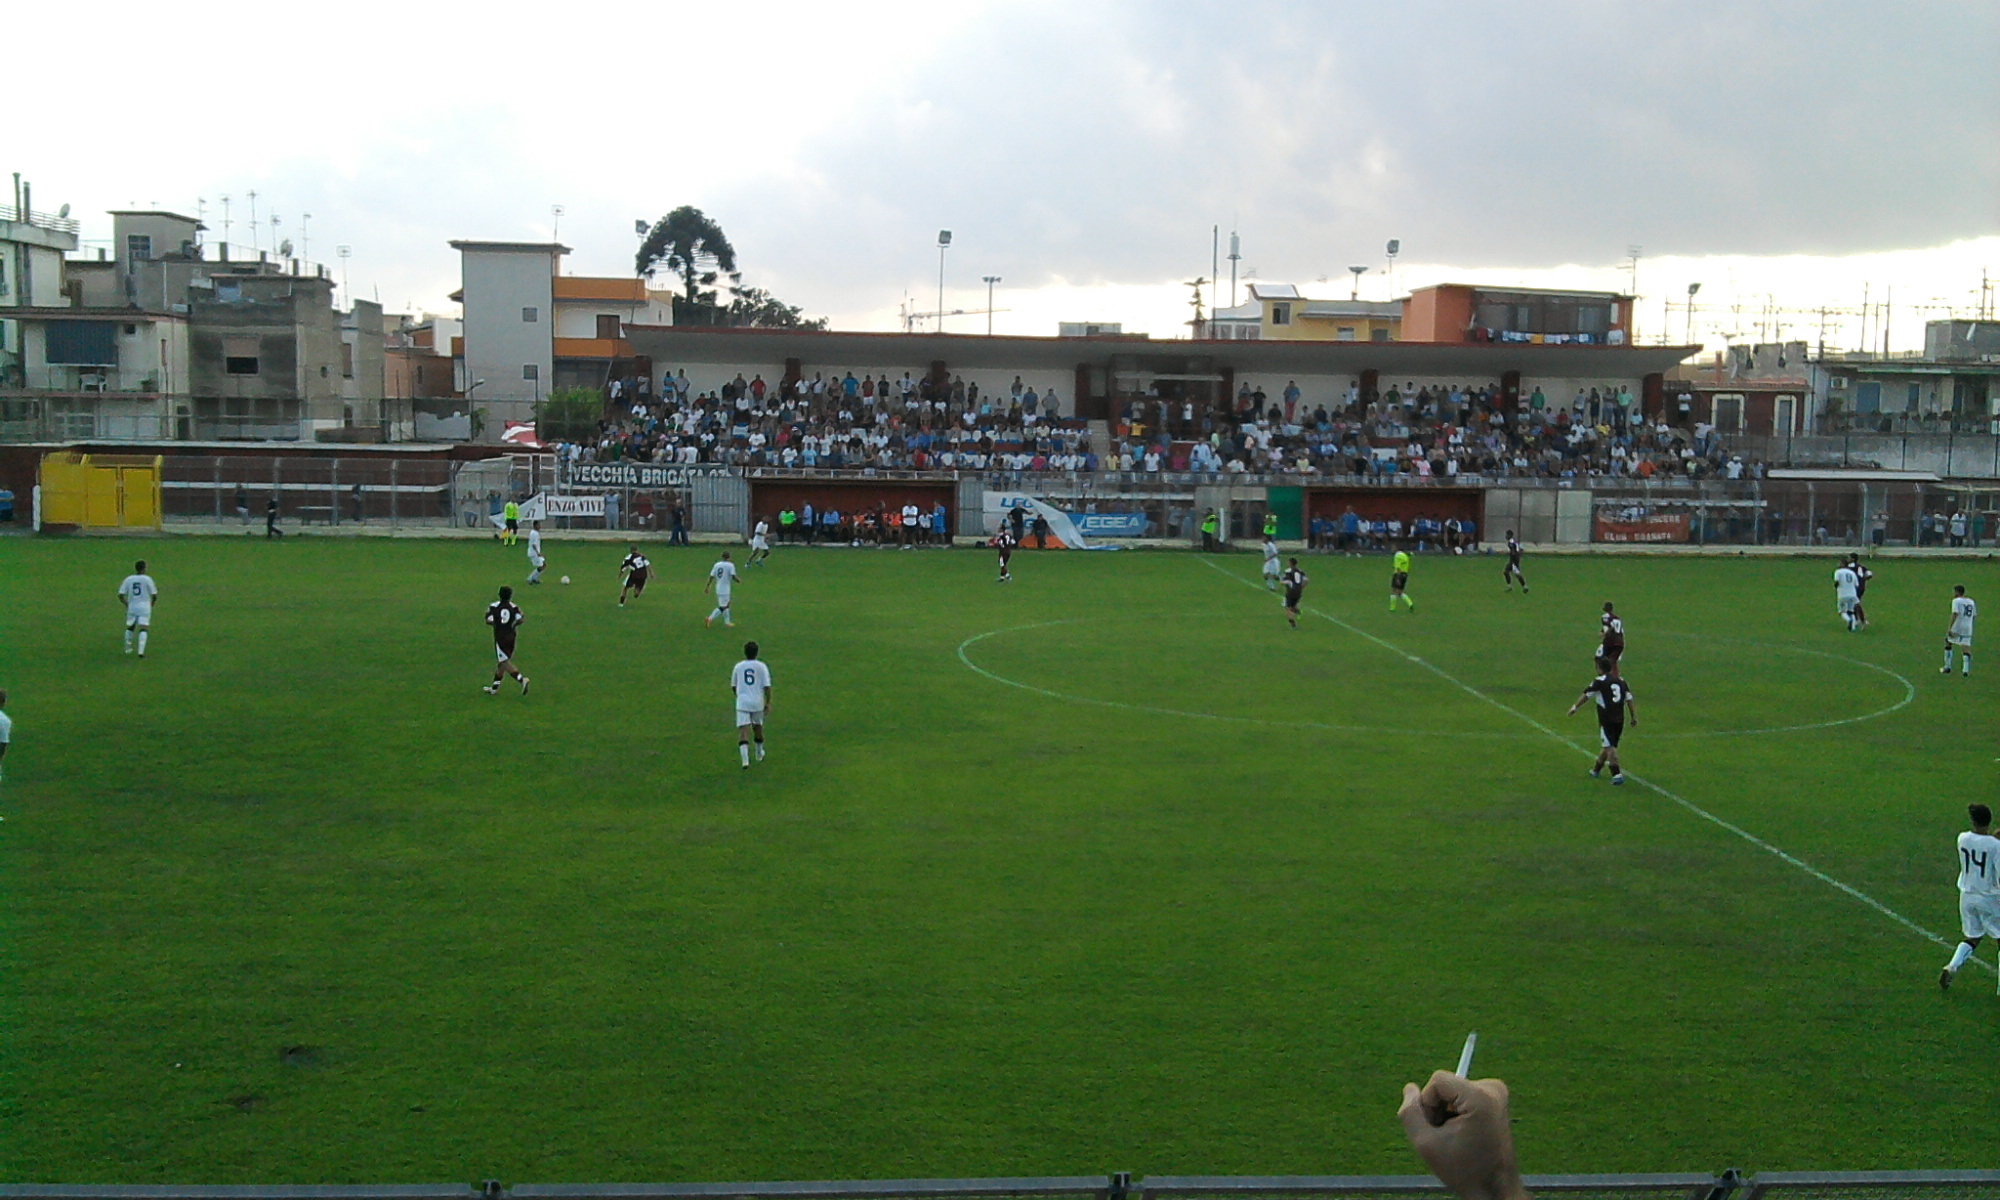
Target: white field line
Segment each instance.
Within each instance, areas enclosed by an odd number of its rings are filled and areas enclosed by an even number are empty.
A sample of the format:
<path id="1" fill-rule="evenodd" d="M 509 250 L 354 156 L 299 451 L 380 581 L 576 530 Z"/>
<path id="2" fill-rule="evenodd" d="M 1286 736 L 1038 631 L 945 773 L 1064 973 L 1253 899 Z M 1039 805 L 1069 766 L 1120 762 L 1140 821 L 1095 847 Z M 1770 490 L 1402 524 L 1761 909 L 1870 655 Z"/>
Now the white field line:
<path id="1" fill-rule="evenodd" d="M 988 680 L 1058 701 L 1157 715 L 1221 722 L 1346 733 L 1382 734 L 1421 737 L 1459 736 L 1514 739 L 1532 736 L 1504 731 L 1477 731 L 1467 732 L 1427 729 L 1407 729 L 1338 724 L 1300 720 L 1285 720 L 1218 714 L 1082 696 L 1041 687 L 1004 676 L 980 666 L 969 657 L 967 650 L 980 642 L 1009 634 L 1082 623 L 1097 618 L 1070 618 L 1014 626 L 972 635 L 959 644 L 956 654 L 963 665 Z"/>
<path id="2" fill-rule="evenodd" d="M 1829 875 L 1788 852 L 1651 781 L 1628 771 L 1626 777 L 1695 815 L 1727 831 L 1856 900 L 1891 921 L 1937 945 L 1949 948 L 1957 943 L 1923 927 L 1860 890 Z M 1560 745 L 1594 760 L 1595 752 L 1571 740 L 1545 724 L 1484 693 L 1433 664 L 1369 632 L 1315 607 L 1305 606 L 1303 610 L 1383 648 L 1428 671 L 1480 701 L 1516 718 Z M 1199 561 L 1229 579 L 1254 589 L 1259 585 L 1221 567 L 1204 557 Z M 1976 959 L 1986 970 L 1996 970 L 1992 965 Z"/>

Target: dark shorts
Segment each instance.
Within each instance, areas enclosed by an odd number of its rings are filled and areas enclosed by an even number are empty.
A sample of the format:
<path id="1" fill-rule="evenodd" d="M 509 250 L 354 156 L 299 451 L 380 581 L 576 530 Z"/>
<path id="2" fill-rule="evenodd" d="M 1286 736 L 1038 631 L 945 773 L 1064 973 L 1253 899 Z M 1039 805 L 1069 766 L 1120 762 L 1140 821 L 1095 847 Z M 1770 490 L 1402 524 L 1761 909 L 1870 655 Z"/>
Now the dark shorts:
<path id="1" fill-rule="evenodd" d="M 505 522 L 505 527 L 508 532 L 518 532 L 518 519 L 507 519 Z"/>
<path id="2" fill-rule="evenodd" d="M 639 569 L 629 573 L 626 583 L 636 594 L 642 593 L 649 579 L 649 569 Z"/>
<path id="3" fill-rule="evenodd" d="M 1012 551 L 1011 547 L 998 548 L 998 556 L 1000 563 L 1004 565 L 1009 561 Z"/>
<path id="4" fill-rule="evenodd" d="M 1297 609 L 1302 599 L 1302 588 L 1287 588 L 1284 597 L 1284 607 L 1290 609 Z"/>
<path id="5" fill-rule="evenodd" d="M 1407 572 L 1393 572 L 1391 579 L 1391 587 L 1395 590 L 1402 590 L 1406 588 L 1408 575 Z"/>
<path id="6" fill-rule="evenodd" d="M 1616 644 L 1607 642 L 1602 645 L 1600 653 L 1602 657 L 1612 662 L 1616 662 L 1621 658 L 1624 647 L 1622 641 Z"/>
<path id="7" fill-rule="evenodd" d="M 506 659 L 511 659 L 515 651 L 515 639 L 512 635 L 503 637 L 496 637 L 495 641 L 497 656 Z"/>
<path id="8" fill-rule="evenodd" d="M 1624 729 L 1624 722 L 1607 722 L 1600 719 L 1600 732 L 1602 745 L 1606 748 L 1614 749 L 1618 748 Z"/>
<path id="9" fill-rule="evenodd" d="M 1521 564 L 1521 556 L 1517 553 L 1510 553 L 1507 566 L 1511 570 L 1519 572 Z"/>

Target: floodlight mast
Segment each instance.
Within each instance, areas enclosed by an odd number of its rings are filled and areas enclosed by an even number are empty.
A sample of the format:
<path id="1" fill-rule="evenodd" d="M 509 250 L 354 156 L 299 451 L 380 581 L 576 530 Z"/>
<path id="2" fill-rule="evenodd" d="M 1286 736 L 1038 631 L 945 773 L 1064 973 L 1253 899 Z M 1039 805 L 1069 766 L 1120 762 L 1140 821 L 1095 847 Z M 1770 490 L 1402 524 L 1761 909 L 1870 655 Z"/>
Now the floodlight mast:
<path id="1" fill-rule="evenodd" d="M 938 295 L 936 317 L 937 323 L 936 332 L 943 333 L 945 257 L 952 240 L 951 230 L 940 230 L 938 235 L 939 263 Z"/>

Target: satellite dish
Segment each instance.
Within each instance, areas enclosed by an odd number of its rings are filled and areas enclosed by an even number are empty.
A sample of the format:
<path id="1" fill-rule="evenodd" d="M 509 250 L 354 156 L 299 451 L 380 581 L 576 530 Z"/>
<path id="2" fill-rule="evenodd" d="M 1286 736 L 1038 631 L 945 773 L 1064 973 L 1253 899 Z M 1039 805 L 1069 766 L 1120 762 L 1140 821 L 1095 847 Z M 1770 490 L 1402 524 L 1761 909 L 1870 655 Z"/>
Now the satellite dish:
<path id="1" fill-rule="evenodd" d="M 1386 251 L 1388 257 L 1394 257 L 1399 254 L 1400 248 L 1400 239 L 1392 239 L 1387 242 Z"/>
<path id="2" fill-rule="evenodd" d="M 66 218 L 70 215 L 71 207 L 68 203 L 64 203 L 60 207 L 57 214 L 59 218 Z"/>
<path id="3" fill-rule="evenodd" d="M 634 220 L 635 235 L 645 237 L 650 231 L 650 227 L 649 223 L 642 219 Z"/>
<path id="4" fill-rule="evenodd" d="M 288 258 L 292 255 L 293 249 L 293 244 L 289 239 L 285 239 L 280 244 L 278 252 L 281 258 Z"/>

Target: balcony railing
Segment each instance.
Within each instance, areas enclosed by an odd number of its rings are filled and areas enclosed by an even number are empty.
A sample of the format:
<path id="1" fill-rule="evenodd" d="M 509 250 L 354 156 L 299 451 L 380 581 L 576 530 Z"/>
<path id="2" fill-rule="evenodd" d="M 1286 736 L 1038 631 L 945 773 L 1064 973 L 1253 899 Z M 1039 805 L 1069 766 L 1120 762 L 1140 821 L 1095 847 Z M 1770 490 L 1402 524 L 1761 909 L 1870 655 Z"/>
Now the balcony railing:
<path id="1" fill-rule="evenodd" d="M 80 231 L 80 225 L 76 218 L 55 214 L 22 210 L 10 205 L 0 204 L 0 221 L 19 222 L 53 231 L 75 235 Z"/>

